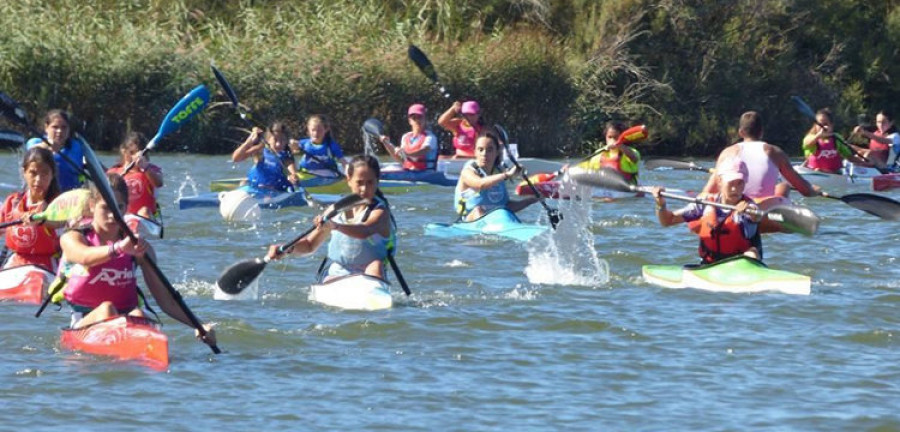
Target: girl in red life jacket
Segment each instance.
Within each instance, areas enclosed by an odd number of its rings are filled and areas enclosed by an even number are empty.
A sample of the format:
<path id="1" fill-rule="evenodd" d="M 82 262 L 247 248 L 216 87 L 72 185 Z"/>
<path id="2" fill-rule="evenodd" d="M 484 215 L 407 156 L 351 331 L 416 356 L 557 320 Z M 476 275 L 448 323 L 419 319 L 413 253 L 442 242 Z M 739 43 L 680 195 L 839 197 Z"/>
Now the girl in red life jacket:
<path id="1" fill-rule="evenodd" d="M 853 146 L 871 162 L 868 166 L 874 166 L 880 168 L 889 168 L 893 169 L 897 164 L 897 156 L 900 151 L 900 136 L 892 121 L 893 117 L 892 113 L 886 110 L 882 110 L 876 116 L 876 130 L 871 132 L 860 126 L 855 127 L 853 133 L 861 135 L 870 140 L 868 149 Z"/>
<path id="2" fill-rule="evenodd" d="M 2 267 L 7 268 L 31 264 L 44 267 L 51 271 L 56 268 L 56 260 L 59 254 L 59 238 L 56 231 L 63 223 L 37 222 L 31 220 L 30 216 L 46 209 L 48 203 L 59 195 L 60 189 L 56 177 L 57 173 L 53 153 L 44 147 L 33 147 L 26 152 L 22 165 L 25 187 L 23 191 L 13 193 L 8 196 L 0 209 L 0 222 L 9 222 L 22 219 L 24 224 L 6 228 L 4 234 L 6 247 L 13 253 Z"/>
<path id="3" fill-rule="evenodd" d="M 121 143 L 119 148 L 121 156 L 120 162 L 110 168 L 107 172 L 122 175 L 129 189 L 129 200 L 126 213 L 136 214 L 143 217 L 153 219 L 158 215 L 158 209 L 156 197 L 156 189 L 163 186 L 163 176 L 162 169 L 156 165 L 150 163 L 146 155 L 139 154 L 145 148 L 148 142 L 144 135 L 136 132 L 129 132 Z M 127 173 L 123 173 L 125 167 L 133 163 L 133 164 Z"/>
<path id="4" fill-rule="evenodd" d="M 480 105 L 475 101 L 467 101 L 463 103 L 456 101 L 450 108 L 439 117 L 438 122 L 439 125 L 453 134 L 453 144 L 455 149 L 455 153 L 452 158 L 475 158 L 475 141 L 484 128 L 484 122 L 480 114 Z"/>
<path id="5" fill-rule="evenodd" d="M 637 184 L 637 179 L 640 161 L 640 155 L 638 151 L 632 147 L 619 141 L 621 134 L 626 130 L 623 124 L 615 122 L 608 122 L 604 128 L 605 140 L 605 145 L 602 151 L 598 154 L 590 159 L 589 165 L 589 169 L 594 170 L 598 170 L 604 167 L 613 169 L 621 174 L 630 184 Z"/>
<path id="6" fill-rule="evenodd" d="M 400 146 L 394 146 L 387 135 L 379 137 L 389 154 L 396 160 L 402 163 L 403 169 L 413 171 L 436 170 L 438 147 L 437 139 L 428 126 L 427 111 L 423 104 L 414 104 L 409 107 L 407 116 L 411 131 L 402 136 Z"/>
<path id="7" fill-rule="evenodd" d="M 758 208 L 751 199 L 743 195 L 744 184 L 747 176 L 747 166 L 738 159 L 730 159 L 717 173 L 720 193 L 709 200 L 734 206 L 734 210 L 721 209 L 715 206 L 693 203 L 673 212 L 667 209 L 665 199 L 661 195 L 662 188 L 657 187 L 653 188 L 653 195 L 657 201 L 656 213 L 661 226 L 668 226 L 686 222 L 692 225 L 699 225 L 697 233 L 700 238 L 699 254 L 704 263 L 711 263 L 733 256 L 742 254 L 755 259 L 762 259 L 762 247 L 758 227 L 760 217 L 755 214 L 751 215 L 745 210 Z"/>
<path id="8" fill-rule="evenodd" d="M 60 241 L 63 257 L 60 272 L 68 276 L 63 296 L 73 311 L 71 328 L 79 328 L 123 314 L 145 317 L 138 300 L 136 268 L 140 267 L 145 283 L 161 309 L 172 318 L 191 326 L 190 320 L 145 259 L 146 255 L 155 256 L 153 249 L 146 241 L 138 237 L 136 242 L 122 232 L 113 213 L 96 187 L 92 186 L 88 205 L 92 218 L 88 224 L 80 228 L 70 230 L 63 234 Z M 109 182 L 120 211 L 124 212 L 128 198 L 128 187 L 122 177 L 116 174 L 108 174 Z M 206 341 L 214 343 L 215 336 L 210 325 L 204 325 L 208 332 Z"/>

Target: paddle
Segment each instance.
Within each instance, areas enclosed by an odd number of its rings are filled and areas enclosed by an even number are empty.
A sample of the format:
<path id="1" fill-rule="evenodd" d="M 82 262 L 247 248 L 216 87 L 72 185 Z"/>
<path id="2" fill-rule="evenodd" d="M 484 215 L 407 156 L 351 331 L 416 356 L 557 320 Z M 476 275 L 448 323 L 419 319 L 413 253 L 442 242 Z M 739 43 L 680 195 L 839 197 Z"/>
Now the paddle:
<path id="1" fill-rule="evenodd" d="M 833 196 L 823 191 L 820 196 L 832 199 L 839 200 L 855 208 L 859 209 L 882 219 L 889 220 L 900 220 L 900 202 L 887 197 L 875 194 L 865 193 L 856 193 L 840 196 Z"/>
<path id="2" fill-rule="evenodd" d="M 815 122 L 820 127 L 825 128 L 816 118 L 816 115 L 812 108 L 801 98 L 798 96 L 791 96 L 791 99 L 794 103 L 800 112 Z M 851 150 L 852 154 L 862 160 L 871 165 L 882 174 L 890 173 L 890 171 L 884 168 L 876 167 L 870 160 L 863 156 L 847 143 L 844 140 L 840 135 L 834 134 L 838 142 L 842 145 Z"/>
<path id="3" fill-rule="evenodd" d="M 800 206 L 776 206 L 765 211 L 748 209 L 748 213 L 778 222 L 788 230 L 810 236 L 816 233 L 820 220 L 810 209 Z M 626 192 L 637 192 L 652 193 L 652 188 L 645 186 L 638 186 L 630 184 L 617 171 L 607 168 L 602 168 L 598 170 L 586 170 L 578 168 L 574 168 L 569 171 L 569 176 L 577 183 L 614 190 Z M 734 210 L 736 206 L 705 200 L 698 198 L 678 195 L 663 191 L 661 195 L 667 198 L 713 206 L 725 209 Z"/>
<path id="4" fill-rule="evenodd" d="M 246 288 L 259 276 L 271 259 L 267 256 L 260 258 L 250 259 L 238 262 L 225 269 L 217 281 L 218 288 L 227 294 L 236 295 Z M 346 209 L 367 202 L 367 200 L 355 194 L 350 194 L 337 201 L 333 206 L 323 217 L 323 221 L 330 219 Z M 295 244 L 311 233 L 317 226 L 313 226 L 288 242 L 278 247 L 276 252 L 279 256 L 285 253 Z"/>
<path id="5" fill-rule="evenodd" d="M 32 123 L 28 120 L 26 112 L 22 109 L 18 103 L 7 94 L 0 92 L 0 114 L 12 121 L 19 124 L 41 139 L 45 143 L 52 148 L 52 145 L 43 134 L 34 127 Z M 69 156 L 64 153 L 60 152 L 56 154 L 59 154 L 65 162 L 71 166 L 77 173 L 90 181 L 91 178 L 81 165 L 72 160 Z"/>
<path id="6" fill-rule="evenodd" d="M 128 172 L 133 166 L 137 158 L 142 156 L 149 150 L 154 148 L 159 140 L 178 129 L 191 118 L 201 111 L 208 105 L 210 98 L 209 93 L 205 85 L 201 84 L 196 87 L 178 101 L 168 112 L 160 125 L 156 134 L 132 161 L 123 168 L 122 175 Z"/>
<path id="7" fill-rule="evenodd" d="M 114 195 L 103 169 L 87 141 L 80 137 L 84 144 L 84 155 L 87 169 L 95 180 L 95 184 L 107 206 L 112 212 L 115 220 L 120 229 L 130 238 L 133 243 L 137 244 L 137 239 L 125 221 L 122 212 L 118 206 Z M 199 333 L 202 340 L 209 345 L 212 351 L 216 354 L 222 353 L 215 343 L 211 343 L 206 340 L 207 332 L 200 322 L 185 303 L 180 294 L 172 285 L 155 262 L 149 255 L 145 255 L 144 259 L 154 274 L 162 283 L 184 314 L 190 323 Z"/>
<path id="8" fill-rule="evenodd" d="M 82 216 L 87 205 L 90 194 L 88 190 L 79 188 L 70 190 L 61 194 L 48 204 L 46 209 L 42 212 L 31 215 L 30 218 L 33 221 L 39 221 L 62 222 L 78 218 Z M 24 223 L 21 219 L 0 224 L 0 229 Z"/>
<path id="9" fill-rule="evenodd" d="M 365 154 L 369 155 L 375 152 L 374 146 L 371 142 L 370 136 L 377 139 L 384 135 L 384 127 L 382 122 L 375 118 L 370 118 L 365 120 L 362 126 L 362 131 L 364 135 L 365 147 Z"/>
<path id="10" fill-rule="evenodd" d="M 546 211 L 552 228 L 555 230 L 560 221 L 563 219 L 563 215 L 556 209 L 550 208 L 545 201 L 542 194 L 536 188 L 522 166 L 518 162 L 511 151 L 509 145 L 509 138 L 505 129 L 500 124 L 495 124 L 494 128 L 500 138 L 501 142 L 506 150 L 507 155 L 509 159 L 518 170 L 539 201 Z"/>
<path id="11" fill-rule="evenodd" d="M 623 131 L 619 136 L 615 145 L 617 146 L 625 144 L 633 144 L 645 140 L 648 136 L 648 132 L 645 125 L 635 125 Z M 573 165 L 577 165 L 586 161 L 587 161 L 605 151 L 611 146 L 605 145 L 587 156 L 581 159 Z"/>
<path id="12" fill-rule="evenodd" d="M 408 57 L 427 78 L 432 81 L 439 93 L 444 97 L 449 99 L 450 95 L 445 88 L 440 82 L 434 67 L 424 52 L 414 45 L 410 45 L 408 51 Z"/>
<path id="13" fill-rule="evenodd" d="M 666 168 L 680 170 L 711 172 L 712 170 L 708 168 L 705 168 L 696 164 L 692 160 L 691 162 L 672 159 L 660 158 L 655 158 L 651 159 L 644 160 L 644 168 L 651 170 L 659 168 Z"/>
<path id="14" fill-rule="evenodd" d="M 21 146 L 25 143 L 25 139 L 23 135 L 15 131 L 11 130 L 0 130 L 0 148 L 7 147 L 13 149 L 17 148 Z"/>

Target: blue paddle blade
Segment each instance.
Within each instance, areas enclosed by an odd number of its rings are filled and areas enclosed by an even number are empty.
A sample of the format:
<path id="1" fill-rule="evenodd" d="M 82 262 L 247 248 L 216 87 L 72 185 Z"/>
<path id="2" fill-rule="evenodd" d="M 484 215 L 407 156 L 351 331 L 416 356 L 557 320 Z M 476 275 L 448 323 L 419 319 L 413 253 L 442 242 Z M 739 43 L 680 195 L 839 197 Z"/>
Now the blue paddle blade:
<path id="1" fill-rule="evenodd" d="M 205 85 L 201 84 L 186 95 L 169 111 L 161 124 L 157 133 L 151 140 L 146 148 L 153 148 L 158 140 L 181 127 L 185 122 L 201 111 L 208 105 L 210 98 L 209 92 Z"/>

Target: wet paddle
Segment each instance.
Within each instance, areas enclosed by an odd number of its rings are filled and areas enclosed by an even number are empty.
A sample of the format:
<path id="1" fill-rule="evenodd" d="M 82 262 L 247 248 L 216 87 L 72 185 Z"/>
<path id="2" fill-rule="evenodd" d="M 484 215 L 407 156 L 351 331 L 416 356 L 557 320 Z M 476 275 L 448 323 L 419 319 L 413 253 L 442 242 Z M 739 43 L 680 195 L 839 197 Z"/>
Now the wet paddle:
<path id="1" fill-rule="evenodd" d="M 442 96 L 449 99 L 450 95 L 445 88 L 440 82 L 437 74 L 433 65 L 424 52 L 414 45 L 410 45 L 408 51 L 408 56 L 415 65 L 435 86 L 435 87 Z"/>
<path id="2" fill-rule="evenodd" d="M 228 294 L 234 295 L 239 293 L 249 286 L 262 272 L 271 260 L 267 254 L 265 257 L 245 260 L 236 263 L 225 269 L 217 281 L 218 288 Z M 350 194 L 337 201 L 329 211 L 323 215 L 323 220 L 328 220 L 335 216 L 345 209 L 367 202 L 367 200 L 355 194 Z M 294 245 L 312 232 L 317 226 L 313 226 L 291 240 L 278 247 L 277 254 L 282 255 Z"/>
<path id="3" fill-rule="evenodd" d="M 617 146 L 625 144 L 633 144 L 645 140 L 648 136 L 648 132 L 645 125 L 635 125 L 623 131 L 617 140 L 616 145 Z M 587 161 L 605 151 L 611 146 L 605 145 L 600 148 L 589 155 L 581 159 L 573 165 L 576 165 Z"/>
<path id="4" fill-rule="evenodd" d="M 23 135 L 16 131 L 12 130 L 0 130 L 0 148 L 6 148 L 15 149 L 21 146 L 25 143 L 25 139 Z"/>
<path id="5" fill-rule="evenodd" d="M 84 145 L 84 154 L 86 167 L 94 179 L 95 184 L 107 206 L 112 212 L 115 220 L 120 229 L 136 244 L 138 240 L 125 221 L 121 210 L 118 206 L 114 194 L 103 169 L 87 141 L 80 137 Z M 217 345 L 207 340 L 207 331 L 185 303 L 181 295 L 172 285 L 162 272 L 155 261 L 149 255 L 145 255 L 144 260 L 148 263 L 151 270 L 169 293 L 190 323 L 199 333 L 202 340 L 209 345 L 211 350 L 216 354 L 222 353 Z"/>
<path id="6" fill-rule="evenodd" d="M 79 188 L 62 193 L 49 203 L 44 211 L 31 215 L 30 219 L 33 221 L 63 222 L 81 217 L 86 207 L 90 194 L 88 190 Z M 0 224 L 0 229 L 24 223 L 21 219 Z"/>
<path id="7" fill-rule="evenodd" d="M 818 216 L 809 209 L 801 206 L 775 206 L 765 211 L 756 210 L 748 211 L 752 214 L 762 216 L 779 223 L 788 230 L 810 236 L 816 233 L 820 222 Z M 607 168 L 602 168 L 598 170 L 585 170 L 578 168 L 569 169 L 569 177 L 577 183 L 614 190 L 626 192 L 637 192 L 652 193 L 652 187 L 633 185 L 629 183 L 617 171 Z M 734 210 L 736 206 L 705 200 L 700 198 L 678 195 L 663 191 L 661 195 L 667 198 L 713 206 L 725 209 Z"/>
<path id="8" fill-rule="evenodd" d="M 179 100 L 168 112 L 160 125 L 156 134 L 140 152 L 137 157 L 142 156 L 149 150 L 155 148 L 159 140 L 178 129 L 191 118 L 201 111 L 208 105 L 210 98 L 209 92 L 205 85 L 201 84 L 193 89 Z M 135 156 L 129 164 L 125 166 L 122 172 L 123 176 L 134 166 Z"/>
<path id="9" fill-rule="evenodd" d="M 707 172 L 711 172 L 713 170 L 698 165 L 691 161 L 683 161 L 674 159 L 658 158 L 644 160 L 644 168 L 649 170 L 660 169 L 668 169 L 683 170 Z"/>
<path id="10" fill-rule="evenodd" d="M 509 145 L 509 138 L 505 129 L 500 124 L 495 124 L 494 128 L 498 135 L 503 145 L 506 150 L 507 156 L 513 165 L 517 167 L 521 175 L 540 203 L 546 211 L 552 228 L 555 230 L 560 221 L 563 219 L 563 215 L 559 211 L 548 206 L 542 195 L 534 185 L 522 166 L 518 162 L 511 151 Z"/>
<path id="11" fill-rule="evenodd" d="M 814 111 L 803 99 L 798 96 L 791 96 L 791 99 L 800 112 L 812 120 L 820 127 L 825 128 L 816 118 L 816 115 Z M 884 168 L 875 167 L 873 163 L 870 160 L 863 156 L 847 143 L 844 140 L 839 134 L 833 134 L 839 143 L 849 149 L 852 153 L 854 155 L 860 159 L 870 164 L 882 174 L 890 173 L 890 171 Z"/>

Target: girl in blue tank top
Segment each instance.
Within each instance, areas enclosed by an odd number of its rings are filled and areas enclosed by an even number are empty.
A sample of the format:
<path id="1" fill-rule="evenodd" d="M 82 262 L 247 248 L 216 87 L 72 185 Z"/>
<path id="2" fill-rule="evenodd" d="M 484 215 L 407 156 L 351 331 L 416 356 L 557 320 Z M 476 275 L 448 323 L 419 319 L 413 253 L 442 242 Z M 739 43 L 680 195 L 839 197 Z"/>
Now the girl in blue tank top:
<path id="1" fill-rule="evenodd" d="M 257 189 L 268 189 L 282 191 L 289 190 L 298 184 L 300 180 L 295 166 L 293 156 L 288 148 L 289 133 L 285 125 L 281 122 L 275 122 L 266 133 L 263 140 L 263 130 L 254 127 L 249 137 L 232 153 L 232 161 L 239 162 L 253 156 L 255 164 L 248 173 L 247 183 Z"/>
<path id="2" fill-rule="evenodd" d="M 378 189 L 380 167 L 376 158 L 368 156 L 355 156 L 348 164 L 348 184 L 352 192 L 369 201 L 346 210 L 331 220 L 324 220 L 322 215 L 316 216 L 315 220 L 316 228 L 308 235 L 295 244 L 288 253 L 303 255 L 314 252 L 331 235 L 328 251 L 329 266 L 324 267 L 323 281 L 333 277 L 361 273 L 384 279 L 384 260 L 393 252 L 395 240 L 395 226 L 390 211 L 389 205 Z M 269 259 L 278 259 L 277 249 L 279 245 L 271 245 L 268 253 Z"/>
<path id="3" fill-rule="evenodd" d="M 307 130 L 309 138 L 300 140 L 295 151 L 303 154 L 298 164 L 301 170 L 325 176 L 343 176 L 343 153 L 339 145 L 332 137 L 330 125 L 326 117 L 322 115 L 312 115 L 307 121 Z"/>
<path id="4" fill-rule="evenodd" d="M 68 114 L 64 111 L 59 109 L 54 109 L 47 113 L 44 120 L 45 133 L 43 138 L 32 138 L 26 144 L 26 148 L 30 149 L 37 146 L 44 146 L 52 151 L 57 167 L 58 173 L 57 177 L 61 192 L 81 187 L 86 180 L 83 162 L 83 143 L 78 139 L 71 137 L 70 119 Z"/>

